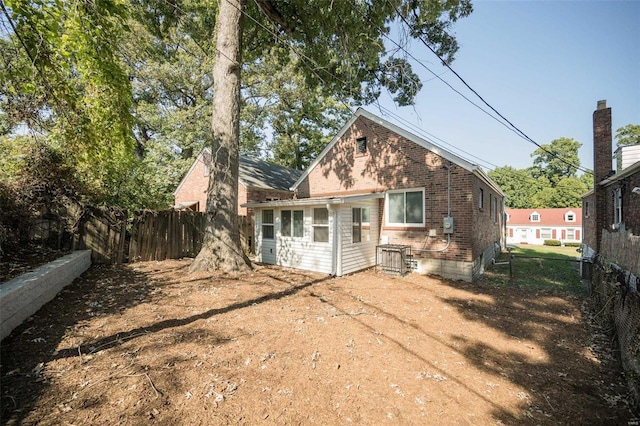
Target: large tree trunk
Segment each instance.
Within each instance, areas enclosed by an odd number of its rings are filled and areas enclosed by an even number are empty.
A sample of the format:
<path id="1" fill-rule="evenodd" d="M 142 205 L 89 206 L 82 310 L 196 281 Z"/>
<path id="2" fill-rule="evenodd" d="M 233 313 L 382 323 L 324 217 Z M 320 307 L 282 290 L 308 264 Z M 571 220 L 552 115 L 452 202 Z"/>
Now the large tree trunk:
<path id="1" fill-rule="evenodd" d="M 221 270 L 227 272 L 241 272 L 249 269 L 250 264 L 241 248 L 238 220 L 238 192 L 240 89 L 241 51 L 241 10 L 243 0 L 226 0 L 220 2 L 218 17 L 216 24 L 216 44 L 217 52 L 213 70 L 214 86 L 212 125 L 212 160 L 207 197 L 206 213 L 207 219 L 203 247 L 191 266 L 191 271 L 200 270 Z"/>

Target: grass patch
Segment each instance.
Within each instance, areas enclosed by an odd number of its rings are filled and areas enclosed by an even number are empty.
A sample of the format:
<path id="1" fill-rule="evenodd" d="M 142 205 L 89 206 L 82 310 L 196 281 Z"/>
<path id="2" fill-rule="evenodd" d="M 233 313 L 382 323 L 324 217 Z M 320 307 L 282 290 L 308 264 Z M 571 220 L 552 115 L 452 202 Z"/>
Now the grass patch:
<path id="1" fill-rule="evenodd" d="M 574 247 L 536 246 L 526 245 L 519 245 L 511 252 L 513 256 L 512 260 L 513 280 L 509 280 L 509 265 L 490 265 L 481 279 L 482 283 L 500 286 L 513 286 L 525 288 L 551 290 L 563 293 L 586 294 L 586 287 L 581 283 L 579 273 L 579 263 L 574 261 L 581 257 Z M 506 262 L 510 259 L 506 250 L 498 257 L 497 262 Z"/>

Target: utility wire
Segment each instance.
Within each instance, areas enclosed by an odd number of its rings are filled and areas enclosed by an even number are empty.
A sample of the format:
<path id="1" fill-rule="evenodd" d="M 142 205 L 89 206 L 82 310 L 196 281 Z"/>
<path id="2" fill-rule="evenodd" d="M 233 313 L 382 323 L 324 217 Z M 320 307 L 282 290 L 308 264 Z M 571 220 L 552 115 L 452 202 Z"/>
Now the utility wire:
<path id="1" fill-rule="evenodd" d="M 572 163 L 555 153 L 547 149 L 531 138 L 516 126 L 490 104 L 475 90 L 425 41 L 422 36 L 417 36 L 417 39 L 421 41 L 462 83 L 488 107 L 510 126 L 519 136 L 538 147 L 551 156 L 576 169 L 585 172 L 591 172 L 591 170 Z M 400 18 L 411 31 L 412 28 L 410 24 L 404 16 L 400 12 L 395 5 L 392 4 L 390 0 L 387 0 L 390 6 L 392 6 Z M 466 96 L 460 95 L 462 96 L 474 105 L 478 106 L 469 100 Z M 454 89 L 449 84 L 444 82 L 455 91 L 460 94 L 461 93 Z M 415 60 L 426 68 L 426 66 L 412 57 Z M 406 52 L 405 48 L 399 47 L 402 49 Z M 436 75 L 430 69 L 429 71 Z"/>

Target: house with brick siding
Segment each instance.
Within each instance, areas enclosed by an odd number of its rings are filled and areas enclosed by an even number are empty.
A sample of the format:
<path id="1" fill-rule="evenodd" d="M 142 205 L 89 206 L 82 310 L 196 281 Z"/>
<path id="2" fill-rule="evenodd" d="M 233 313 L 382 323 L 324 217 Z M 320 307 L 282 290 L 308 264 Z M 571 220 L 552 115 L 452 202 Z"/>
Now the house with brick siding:
<path id="1" fill-rule="evenodd" d="M 640 144 L 617 148 L 615 155 L 612 154 L 612 139 L 611 108 L 606 107 L 606 101 L 600 101 L 593 116 L 594 128 L 594 189 L 583 195 L 582 202 L 584 229 L 584 240 L 583 255 L 589 257 L 602 251 L 600 247 L 603 232 L 625 234 L 636 237 L 640 236 Z M 640 269 L 640 259 L 637 260 L 635 267 Z"/>
<path id="2" fill-rule="evenodd" d="M 296 170 L 270 163 L 266 161 L 241 155 L 239 159 L 238 198 L 238 208 L 241 242 L 246 252 L 253 252 L 255 238 L 253 232 L 253 211 L 241 205 L 248 202 L 257 202 L 270 200 L 291 199 L 294 194 L 291 188 L 303 171 Z M 196 158 L 189 170 L 179 184 L 174 192 L 174 209 L 188 209 L 201 212 L 205 211 L 210 168 L 212 158 L 210 148 L 205 148 Z"/>
<path id="3" fill-rule="evenodd" d="M 255 209 L 256 258 L 260 262 L 320 272 L 339 276 L 374 266 L 386 267 L 400 259 L 399 272 L 407 266 L 419 273 L 439 275 L 446 278 L 471 281 L 480 274 L 504 244 L 504 195 L 500 188 L 476 165 L 363 109 L 359 109 L 291 187 L 295 194 L 294 199 L 247 203 L 243 206 Z"/>
<path id="4" fill-rule="evenodd" d="M 590 294 L 603 318 L 608 321 L 614 333 L 613 341 L 617 342 L 617 349 L 636 412 L 640 412 L 640 340 L 640 145 L 627 146 L 617 150 L 612 157 L 612 112 L 603 100 L 598 102 L 593 115 L 594 189 L 582 196 L 584 233 L 582 255 L 589 263 L 582 262 L 582 276 L 587 280 Z M 616 164 L 614 168 L 612 158 Z"/>
<path id="5" fill-rule="evenodd" d="M 252 215 L 242 204 L 252 201 L 261 201 L 285 199 L 293 198 L 293 192 L 291 188 L 303 171 L 296 170 L 270 163 L 266 161 L 241 155 L 239 161 L 239 168 L 238 211 L 240 216 Z M 205 148 L 196 158 L 189 170 L 174 191 L 175 209 L 189 209 L 204 212 L 206 205 L 206 196 L 209 180 L 209 175 L 211 164 L 211 153 L 210 148 Z"/>
<path id="6" fill-rule="evenodd" d="M 559 240 L 562 244 L 569 243 L 581 243 L 583 234 L 582 227 L 582 208 L 545 208 L 543 209 L 505 209 L 506 216 L 507 244 L 532 244 L 543 245 L 545 240 Z"/>

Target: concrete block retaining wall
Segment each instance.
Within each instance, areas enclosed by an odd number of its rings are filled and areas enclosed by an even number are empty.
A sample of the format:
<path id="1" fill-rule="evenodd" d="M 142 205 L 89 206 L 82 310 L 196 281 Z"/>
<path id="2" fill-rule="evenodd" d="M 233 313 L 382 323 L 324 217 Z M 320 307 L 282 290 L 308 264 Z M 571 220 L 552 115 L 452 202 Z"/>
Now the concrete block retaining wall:
<path id="1" fill-rule="evenodd" d="M 91 264 L 91 250 L 80 250 L 72 253 L 13 279 L 0 286 L 0 340 L 5 338 L 18 326 L 56 296 L 61 290 L 88 269 Z"/>

